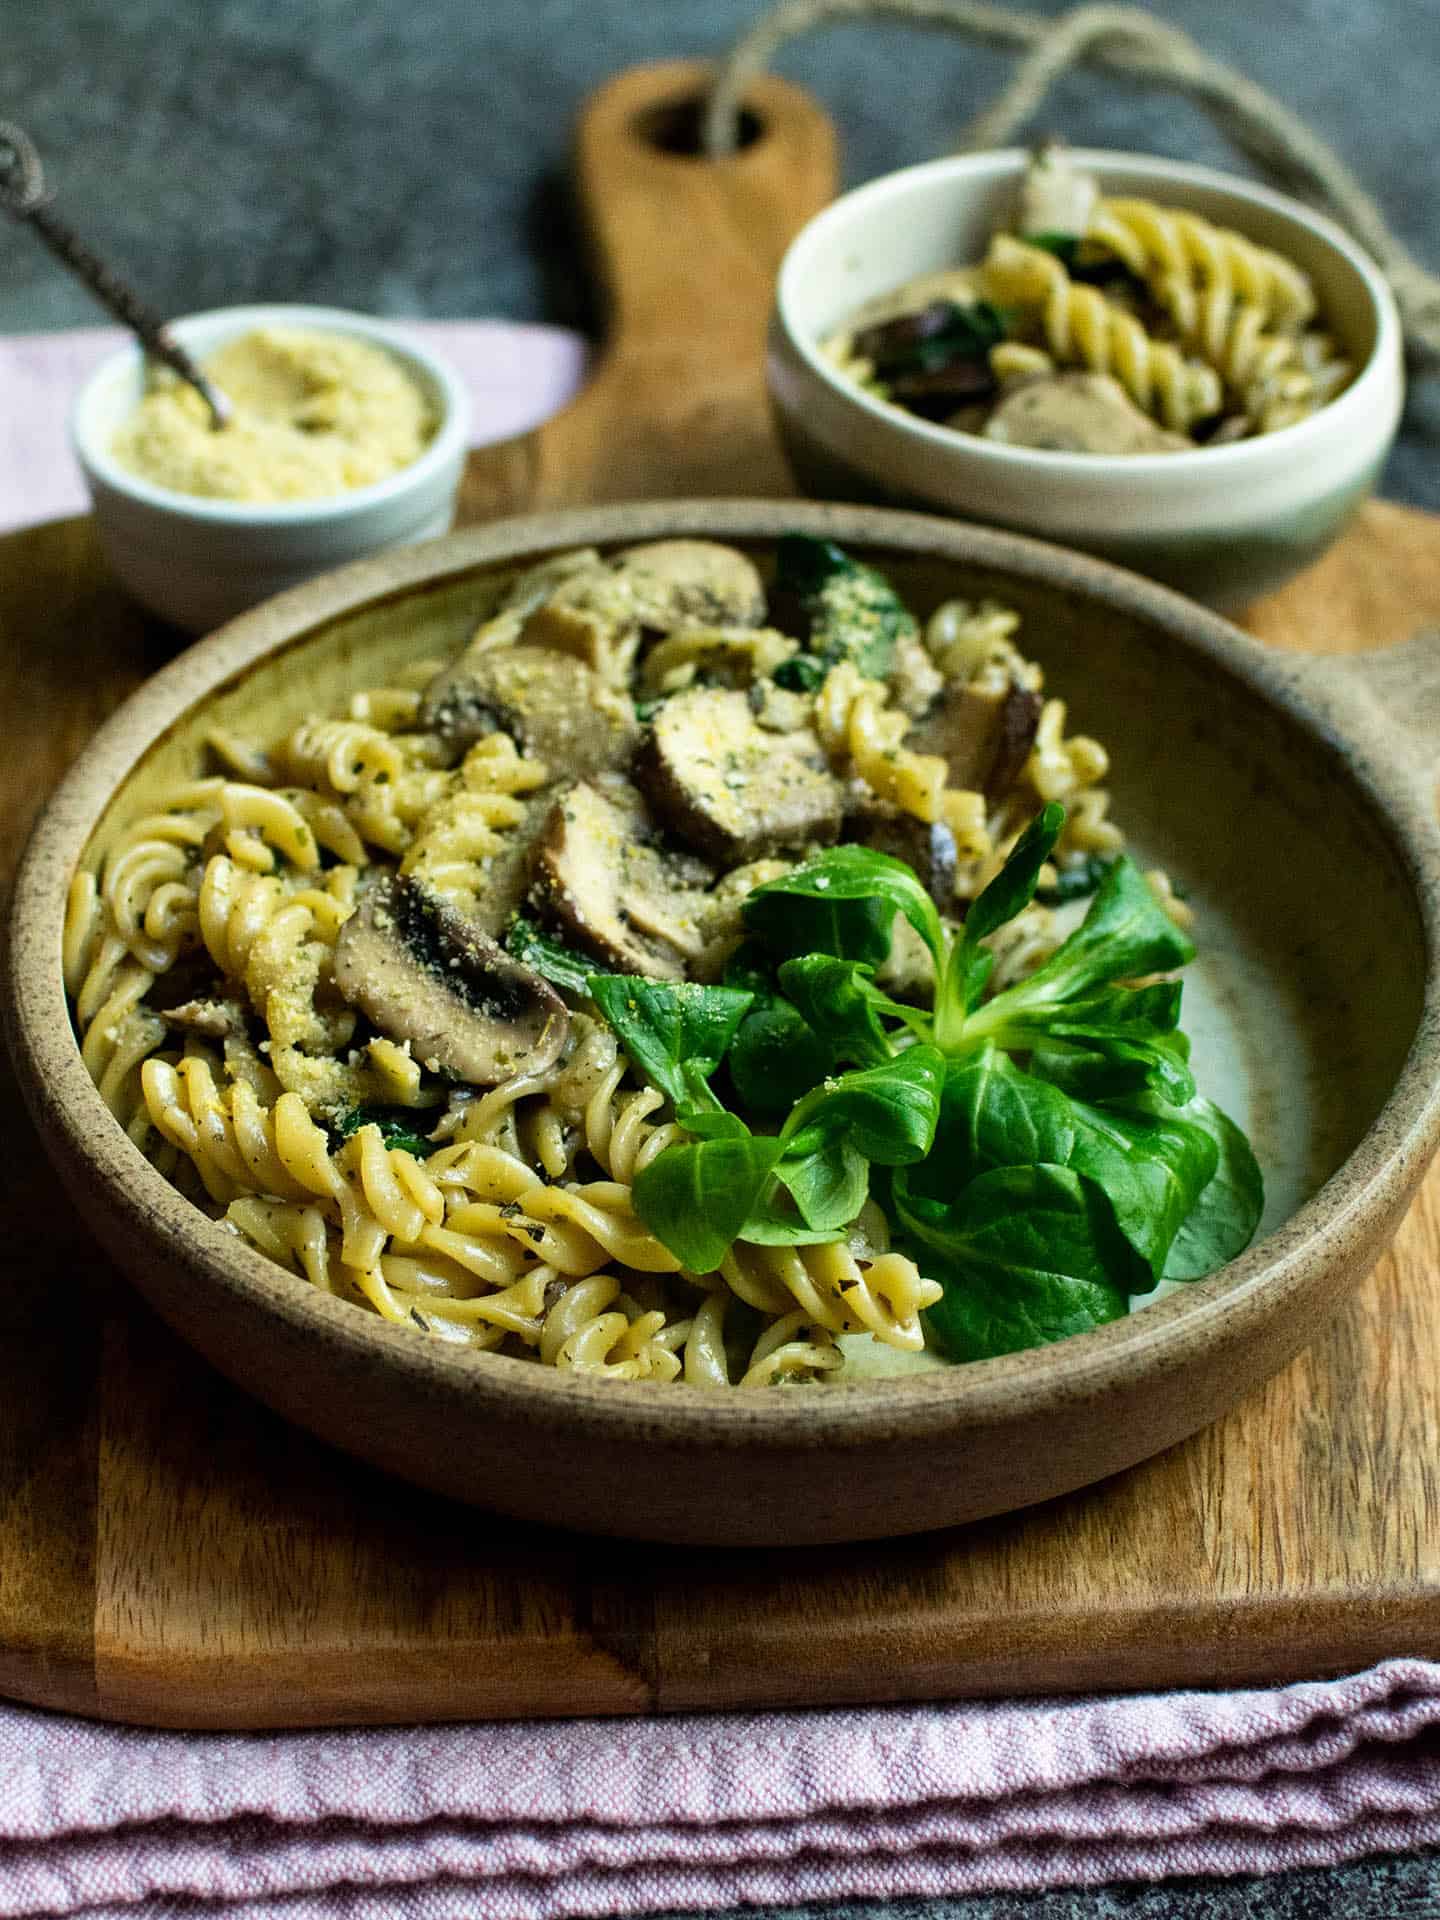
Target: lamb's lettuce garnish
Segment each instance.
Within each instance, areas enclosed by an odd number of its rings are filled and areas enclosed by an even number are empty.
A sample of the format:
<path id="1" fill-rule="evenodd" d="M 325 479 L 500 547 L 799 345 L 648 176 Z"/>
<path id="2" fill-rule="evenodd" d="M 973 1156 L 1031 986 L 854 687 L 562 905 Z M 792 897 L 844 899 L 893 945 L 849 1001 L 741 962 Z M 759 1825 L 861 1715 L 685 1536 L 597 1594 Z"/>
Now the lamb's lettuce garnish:
<path id="1" fill-rule="evenodd" d="M 591 974 L 586 986 L 642 1074 L 668 1095 L 687 1138 L 663 1150 L 635 1179 L 637 1213 L 691 1272 L 713 1270 L 738 1238 L 771 1245 L 839 1239 L 871 1198 L 887 1211 L 895 1237 L 945 1289 L 929 1318 L 934 1340 L 957 1359 L 974 1358 L 1065 1336 L 1124 1314 L 1130 1295 L 1209 1272 L 1248 1245 L 1260 1218 L 1264 1186 L 1240 1128 L 1196 1092 L 1174 974 L 1194 953 L 1132 860 L 1108 862 L 1084 921 L 1037 971 L 986 998 L 993 955 L 984 943 L 1030 904 L 1064 822 L 1063 809 L 1045 807 L 958 928 L 945 923 L 915 873 L 889 855 L 850 845 L 833 848 L 749 895 L 743 910 L 747 936 L 717 989 Z M 922 938 L 935 964 L 934 1004 L 919 1008 L 889 996 L 876 980 L 902 916 Z"/>
<path id="2" fill-rule="evenodd" d="M 1263 1178 L 1250 1143 L 1238 1125 L 1213 1103 L 1198 1095 L 1177 1115 L 1190 1127 L 1208 1132 L 1218 1150 L 1216 1170 L 1178 1230 L 1170 1250 L 1163 1277 L 1174 1282 L 1202 1278 L 1244 1251 L 1258 1226 L 1264 1203 Z"/>
<path id="3" fill-rule="evenodd" d="M 783 877 L 752 890 L 742 911 L 747 929 L 773 953 L 792 956 L 821 952 L 841 958 L 880 964 L 890 951 L 895 913 L 902 912 L 937 957 L 944 939 L 938 910 L 911 867 L 894 857 L 859 845 L 845 844 L 831 849 Z"/>
<path id="4" fill-rule="evenodd" d="M 1089 1105 L 1024 1071 L 999 1047 L 991 1044 L 951 1064 L 934 1149 L 928 1161 L 894 1183 L 898 1202 L 948 1203 L 957 1184 L 994 1168 L 1042 1164 L 1070 1168 L 1104 1189 L 1118 1227 L 1149 1271 L 1135 1290 L 1144 1292 L 1162 1277 L 1175 1237 L 1217 1169 L 1219 1153 L 1213 1136 L 1155 1098 L 1133 1111 Z"/>
<path id="5" fill-rule="evenodd" d="M 773 1245 L 838 1239 L 866 1201 L 868 1165 L 901 1166 L 925 1156 L 939 1115 L 945 1063 L 932 1048 L 918 1048 L 879 1067 L 827 1079 L 796 1106 L 777 1135 L 753 1134 L 737 1115 L 691 1106 L 676 1107 L 680 1123 L 703 1137 L 672 1145 L 636 1174 L 634 1194 L 637 1213 L 649 1228 L 693 1272 L 713 1271 L 739 1237 Z"/>
<path id="6" fill-rule="evenodd" d="M 754 998 L 750 992 L 687 983 L 667 984 L 644 977 L 591 972 L 586 983 L 590 995 L 642 1075 L 666 1094 L 678 1112 L 719 1106 L 708 1084 Z"/>
<path id="7" fill-rule="evenodd" d="M 1128 1305 L 1127 1262 L 1101 1189 L 1069 1169 L 1042 1164 L 994 1169 L 969 1183 L 943 1219 L 929 1220 L 912 1210 L 901 1215 L 927 1272 L 943 1282 L 945 1295 L 929 1313 L 929 1323 L 945 1350 L 956 1360 L 979 1359 L 1064 1338 L 1125 1315 Z"/>

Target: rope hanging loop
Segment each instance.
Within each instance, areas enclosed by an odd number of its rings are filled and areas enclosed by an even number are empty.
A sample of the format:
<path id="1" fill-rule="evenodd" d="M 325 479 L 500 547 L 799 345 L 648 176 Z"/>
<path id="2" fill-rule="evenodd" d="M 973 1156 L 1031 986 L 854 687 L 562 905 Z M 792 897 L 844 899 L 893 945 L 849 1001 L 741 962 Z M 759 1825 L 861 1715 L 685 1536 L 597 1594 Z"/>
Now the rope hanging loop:
<path id="1" fill-rule="evenodd" d="M 1033 118 L 1058 80 L 1075 66 L 1092 65 L 1180 93 L 1200 106 L 1235 146 L 1278 185 L 1328 214 L 1374 258 L 1394 291 L 1411 360 L 1423 371 L 1440 367 L 1440 277 L 1422 266 L 1390 228 L 1380 208 L 1338 154 L 1293 112 L 1242 73 L 1209 55 L 1185 33 L 1135 6 L 1085 4 L 1055 18 L 1002 7 L 985 0 L 781 0 L 737 42 L 716 70 L 702 124 L 702 145 L 714 157 L 736 150 L 742 94 L 785 45 L 825 25 L 880 19 L 948 31 L 1022 55 L 1010 82 L 964 131 L 958 150 L 971 151 L 1009 142 Z"/>

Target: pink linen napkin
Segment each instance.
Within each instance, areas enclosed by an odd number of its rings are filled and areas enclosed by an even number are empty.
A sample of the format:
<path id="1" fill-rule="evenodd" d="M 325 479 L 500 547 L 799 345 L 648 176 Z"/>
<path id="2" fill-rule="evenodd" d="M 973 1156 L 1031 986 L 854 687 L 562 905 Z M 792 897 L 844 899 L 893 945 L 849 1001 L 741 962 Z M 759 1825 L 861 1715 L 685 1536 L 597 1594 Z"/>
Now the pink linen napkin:
<path id="1" fill-rule="evenodd" d="M 1338 1862 L 1370 1852 L 1440 1844 L 1440 1665 L 1397 1660 L 1345 1680 L 1264 1690 L 760 1715 L 257 1735 L 191 1735 L 101 1726 L 0 1703 L 0 1920 L 15 1916 L 177 1914 L 199 1901 L 241 1920 L 522 1920 L 811 1901 L 1030 1889 L 1193 1874 L 1232 1875 Z M 63 436 L 72 391 L 119 336 L 98 330 L 0 341 L 0 529 L 83 509 L 84 493 Z M 475 395 L 477 441 L 522 431 L 565 402 L 583 377 L 583 344 L 560 330 L 489 323 L 416 325 L 460 366 Z"/>
<path id="2" fill-rule="evenodd" d="M 528 1920 L 855 1898 L 942 1895 L 1279 1870 L 1440 1842 L 1440 1664 L 1396 1659 L 1349 1679 L 1262 1690 L 713 1717 L 254 1735 L 191 1735 L 92 1725 L 16 1707 L 0 1708 L 0 1916 L 59 1914 L 114 1920 L 139 1910 L 172 1915 L 204 1900 L 237 1920 Z"/>
<path id="3" fill-rule="evenodd" d="M 119 329 L 97 327 L 56 333 L 0 337 L 0 532 L 86 510 L 86 488 L 68 444 L 67 419 L 71 401 L 89 372 L 128 337 Z M 544 420 L 575 393 L 583 376 L 587 348 L 578 335 L 560 328 L 494 321 L 397 323 L 400 329 L 449 358 L 469 387 L 474 409 L 473 444 L 482 444 L 520 433 Z"/>

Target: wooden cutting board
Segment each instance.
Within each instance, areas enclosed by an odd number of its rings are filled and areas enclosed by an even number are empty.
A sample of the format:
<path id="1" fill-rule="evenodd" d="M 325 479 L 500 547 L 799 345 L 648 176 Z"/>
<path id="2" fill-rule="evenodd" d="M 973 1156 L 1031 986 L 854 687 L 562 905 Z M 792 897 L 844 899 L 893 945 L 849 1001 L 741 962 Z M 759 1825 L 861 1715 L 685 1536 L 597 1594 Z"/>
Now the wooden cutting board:
<path id="1" fill-rule="evenodd" d="M 184 1726 L 244 1727 L 814 1703 L 1294 1678 L 1440 1647 L 1440 1177 L 1432 1176 L 1390 1255 L 1312 1350 L 1222 1422 L 1147 1466 L 1049 1506 L 947 1535 L 804 1552 L 726 1553 L 616 1545 L 533 1530 L 409 1491 L 293 1432 L 214 1375 L 138 1305 L 75 1221 L 5 1074 L 0 1194 L 0 1693 L 93 1715 Z M 834 191 L 834 136 L 813 104 L 775 80 L 756 91 L 763 136 L 735 160 L 712 167 L 683 150 L 694 70 L 667 67 L 621 77 L 588 108 L 578 144 L 581 197 L 613 302 L 612 344 L 582 400 L 545 429 L 475 457 L 464 496 L 467 517 L 623 495 L 788 491 L 764 406 L 759 358 L 771 276 L 789 233 Z M 0 795 L 7 871 L 44 795 L 102 718 L 177 644 L 110 586 L 85 519 L 0 540 Z M 1385 644 L 1440 618 L 1440 519 L 1373 504 L 1326 561 L 1249 616 L 1250 629 L 1273 645 L 1349 650 Z"/>

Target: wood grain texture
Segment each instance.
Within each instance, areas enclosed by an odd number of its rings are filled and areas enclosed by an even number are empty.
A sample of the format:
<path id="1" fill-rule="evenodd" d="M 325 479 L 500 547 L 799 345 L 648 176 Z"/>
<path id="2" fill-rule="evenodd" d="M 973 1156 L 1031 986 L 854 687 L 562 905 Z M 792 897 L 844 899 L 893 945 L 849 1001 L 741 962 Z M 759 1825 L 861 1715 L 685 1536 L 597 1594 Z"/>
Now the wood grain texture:
<path id="1" fill-rule="evenodd" d="M 6 1081 L 0 1087 L 9 1124 L 0 1199 L 0 1693 L 86 1713 L 172 1725 L 241 1727 L 639 1711 L 1290 1678 L 1356 1666 L 1390 1652 L 1440 1653 L 1440 1177 L 1433 1174 L 1395 1247 L 1312 1350 L 1216 1426 L 1129 1474 L 1047 1506 L 946 1535 L 801 1553 L 711 1553 L 607 1544 L 530 1529 L 412 1492 L 292 1431 L 213 1375 L 133 1300 L 77 1226 Z M 612 289 L 630 287 L 594 386 L 552 424 L 475 458 L 464 497 L 470 518 L 628 493 L 781 491 L 786 482 L 770 438 L 758 353 L 769 277 L 786 234 L 833 190 L 829 126 L 795 91 L 772 81 L 759 105 L 780 153 L 760 143 L 737 158 L 724 193 L 693 160 L 622 151 L 635 120 L 683 96 L 695 73 L 669 68 L 620 81 L 599 98 L 580 135 L 580 168 Z M 1 859 L 7 879 L 26 824 L 92 728 L 176 642 L 140 617 L 108 583 L 87 522 L 77 519 L 0 540 L 0 695 L 14 720 L 0 765 Z M 1440 617 L 1440 520 L 1374 503 L 1325 562 L 1251 614 L 1250 629 L 1271 645 L 1350 651 L 1391 642 Z M 624 237 L 643 232 L 639 261 L 672 266 L 680 218 L 732 236 L 667 308 L 665 274 L 644 280 Z"/>

